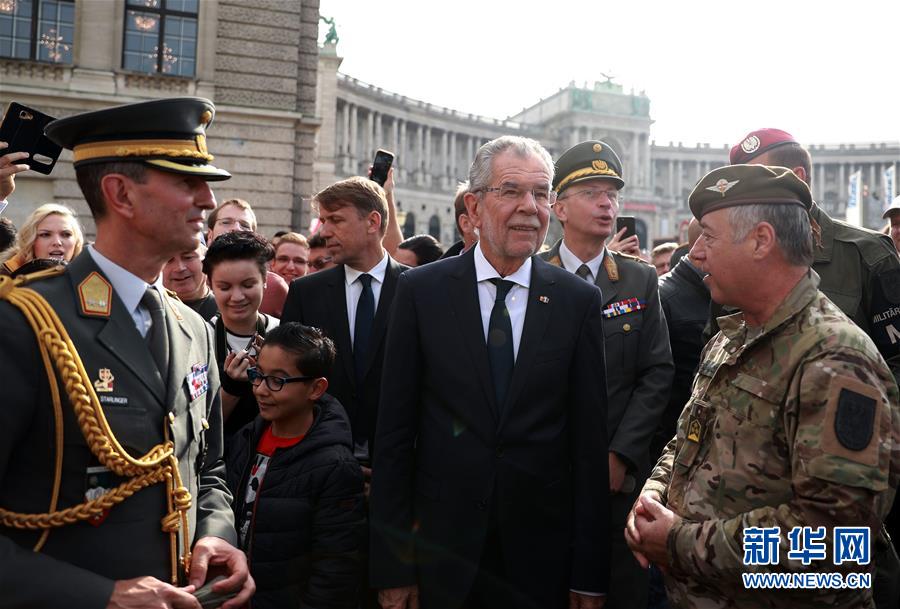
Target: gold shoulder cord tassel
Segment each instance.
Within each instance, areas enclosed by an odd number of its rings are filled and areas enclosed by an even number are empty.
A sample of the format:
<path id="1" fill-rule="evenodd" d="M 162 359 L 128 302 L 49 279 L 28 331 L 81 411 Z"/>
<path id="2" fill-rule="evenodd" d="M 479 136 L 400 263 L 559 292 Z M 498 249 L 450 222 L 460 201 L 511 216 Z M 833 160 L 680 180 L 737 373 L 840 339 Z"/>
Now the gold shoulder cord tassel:
<path id="1" fill-rule="evenodd" d="M 144 456 L 137 459 L 130 456 L 117 441 L 107 421 L 92 384 L 73 344 L 61 321 L 47 301 L 35 291 L 20 285 L 37 278 L 58 274 L 59 270 L 50 270 L 13 280 L 8 277 L 0 277 L 0 300 L 7 300 L 23 313 L 36 336 L 50 388 L 55 420 L 55 467 L 53 484 L 48 511 L 34 514 L 15 513 L 0 507 L 0 525 L 12 528 L 44 531 L 33 550 L 38 553 L 45 543 L 51 529 L 91 518 L 120 503 L 141 489 L 165 481 L 168 512 L 161 522 L 161 528 L 171 536 L 171 581 L 176 586 L 179 582 L 179 565 L 188 575 L 191 561 L 188 520 L 192 497 L 182 482 L 173 443 L 169 438 L 168 428 L 164 422 L 165 442 L 155 446 Z M 63 462 L 63 413 L 57 378 L 61 381 L 73 407 L 81 430 L 93 455 L 106 467 L 118 475 L 130 479 L 96 498 L 62 510 L 57 510 Z M 181 555 L 179 560 L 177 539 L 179 529 L 183 530 Z"/>

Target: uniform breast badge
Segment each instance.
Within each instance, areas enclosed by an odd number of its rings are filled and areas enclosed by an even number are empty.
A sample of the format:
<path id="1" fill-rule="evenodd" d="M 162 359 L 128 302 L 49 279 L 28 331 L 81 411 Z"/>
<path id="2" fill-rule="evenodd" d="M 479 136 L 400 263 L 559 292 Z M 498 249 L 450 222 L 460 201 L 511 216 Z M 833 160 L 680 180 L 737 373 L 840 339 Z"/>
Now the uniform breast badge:
<path id="1" fill-rule="evenodd" d="M 192 366 L 191 371 L 186 378 L 190 394 L 191 400 L 195 400 L 207 392 L 209 387 L 208 374 L 208 364 L 199 363 Z"/>
<path id="2" fill-rule="evenodd" d="M 114 390 L 114 382 L 115 378 L 109 368 L 101 368 L 98 373 L 99 378 L 93 382 L 94 387 L 96 392 L 100 393 L 113 392 Z"/>

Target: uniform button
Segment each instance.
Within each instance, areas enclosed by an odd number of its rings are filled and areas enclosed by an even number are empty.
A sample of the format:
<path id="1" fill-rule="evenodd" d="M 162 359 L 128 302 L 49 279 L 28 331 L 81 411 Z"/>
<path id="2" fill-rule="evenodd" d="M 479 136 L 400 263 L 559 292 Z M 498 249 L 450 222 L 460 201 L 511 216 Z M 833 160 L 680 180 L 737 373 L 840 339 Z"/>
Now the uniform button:
<path id="1" fill-rule="evenodd" d="M 631 325 L 629 323 L 625 323 L 623 326 L 623 330 L 628 333 L 631 329 Z"/>
<path id="2" fill-rule="evenodd" d="M 175 419 L 176 417 L 174 412 L 170 412 L 169 411 L 168 416 L 170 423 L 174 424 L 175 423 Z"/>
<path id="3" fill-rule="evenodd" d="M 495 450 L 495 456 L 498 458 L 502 458 L 504 455 L 504 448 L 502 445 L 498 445 Z"/>
<path id="4" fill-rule="evenodd" d="M 487 506 L 487 501 L 485 500 L 479 500 L 476 505 L 479 510 L 485 510 Z"/>
<path id="5" fill-rule="evenodd" d="M 210 426 L 208 420 L 205 418 L 201 418 L 201 425 L 204 430 L 208 430 Z"/>

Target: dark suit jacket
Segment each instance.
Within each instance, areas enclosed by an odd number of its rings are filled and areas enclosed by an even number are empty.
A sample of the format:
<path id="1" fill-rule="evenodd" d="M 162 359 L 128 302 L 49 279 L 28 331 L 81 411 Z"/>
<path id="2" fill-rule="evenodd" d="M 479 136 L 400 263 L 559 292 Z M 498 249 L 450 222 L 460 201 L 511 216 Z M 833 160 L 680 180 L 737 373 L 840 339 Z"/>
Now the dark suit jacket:
<path id="1" fill-rule="evenodd" d="M 566 606 L 568 589 L 604 592 L 608 582 L 606 395 L 602 338 L 600 292 L 576 277 L 534 257 L 523 332 L 506 404 L 496 405 L 478 300 L 473 251 L 406 272 L 399 280 L 387 340 L 371 494 L 371 584 L 378 588 L 418 584 L 424 607 L 456 607 L 463 601 L 475 578 L 492 512 L 499 524 L 506 574 L 533 607 L 545 609 Z"/>
<path id="2" fill-rule="evenodd" d="M 236 543 L 230 496 L 223 477 L 221 413 L 212 334 L 205 321 L 176 298 L 164 297 L 170 354 L 167 383 L 162 378 L 130 315 L 113 291 L 109 316 L 86 315 L 80 307 L 78 285 L 92 273 L 103 274 L 86 251 L 71 262 L 62 274 L 27 285 L 47 298 L 67 330 L 92 382 L 98 379 L 100 369 L 109 369 L 114 377 L 111 391 L 97 392 L 105 415 L 118 441 L 132 456 L 141 457 L 154 445 L 164 441 L 163 426 L 167 424 L 176 449 L 181 477 L 193 498 L 188 535 L 192 542 L 204 536 L 217 536 Z M 171 565 L 169 536 L 160 530 L 166 502 L 162 483 L 141 490 L 112 509 L 99 527 L 82 522 L 53 529 L 40 553 L 31 551 L 40 533 L 0 528 L 0 595 L 5 606 L 105 608 L 114 580 L 150 575 L 169 582 Z M 34 335 L 22 314 L 7 302 L 0 302 L 0 372 L 4 387 L 0 410 L 0 506 L 17 512 L 40 513 L 48 511 L 55 461 L 53 410 L 49 385 Z M 68 398 L 63 398 L 64 461 L 58 510 L 84 502 L 88 467 L 94 464 Z M 187 376 L 195 364 L 208 364 L 209 389 L 192 400 Z M 114 477 L 102 486 L 109 488 L 122 481 Z"/>
<path id="3" fill-rule="evenodd" d="M 294 321 L 323 330 L 335 343 L 337 354 L 333 370 L 329 378 L 328 392 L 343 405 L 349 418 L 355 443 L 359 444 L 361 440 L 368 440 L 370 452 L 374 445 L 374 432 L 380 393 L 385 334 L 398 276 L 409 268 L 389 258 L 375 316 L 368 362 L 362 386 L 357 386 L 354 369 L 354 362 L 348 322 L 345 290 L 346 286 L 344 264 L 293 280 L 283 310 L 282 322 Z"/>
<path id="4" fill-rule="evenodd" d="M 626 459 L 638 490 L 650 469 L 649 457 L 651 440 L 665 409 L 674 374 L 674 368 L 667 329 L 658 294 L 658 278 L 654 267 L 627 255 L 612 252 L 609 261 L 605 260 L 595 281 L 602 293 L 604 309 L 614 303 L 634 298 L 643 301 L 645 308 L 630 312 L 618 311 L 606 313 L 603 324 L 606 359 L 606 373 L 609 397 L 609 448 Z M 540 257 L 560 267 L 559 248 L 561 242 L 557 243 Z"/>

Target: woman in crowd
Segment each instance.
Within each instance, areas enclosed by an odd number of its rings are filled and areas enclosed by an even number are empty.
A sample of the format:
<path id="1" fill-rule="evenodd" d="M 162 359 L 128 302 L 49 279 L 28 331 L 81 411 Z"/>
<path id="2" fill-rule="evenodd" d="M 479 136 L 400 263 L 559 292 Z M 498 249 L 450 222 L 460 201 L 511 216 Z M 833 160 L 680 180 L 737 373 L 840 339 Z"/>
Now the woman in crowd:
<path id="1" fill-rule="evenodd" d="M 84 243 L 82 231 L 73 211 L 68 207 L 53 203 L 42 205 L 31 213 L 18 232 L 14 246 L 0 254 L 0 260 L 3 264 L 0 273 L 14 276 L 56 264 L 60 261 L 68 262 L 81 252 Z M 51 260 L 55 262 L 45 262 Z"/>
<path id="2" fill-rule="evenodd" d="M 423 234 L 411 237 L 400 243 L 397 250 L 392 256 L 397 262 L 412 267 L 417 267 L 438 260 L 443 254 L 443 250 L 440 243 L 431 235 Z"/>
<path id="3" fill-rule="evenodd" d="M 287 232 L 279 236 L 275 249 L 275 255 L 272 270 L 281 277 L 289 284 L 295 279 L 306 275 L 309 269 L 310 249 L 308 241 L 303 235 L 293 232 Z"/>
<path id="4" fill-rule="evenodd" d="M 236 231 L 221 235 L 210 244 L 203 262 L 203 270 L 207 277 L 215 298 L 219 314 L 211 320 L 215 330 L 217 359 L 221 381 L 221 399 L 226 451 L 229 446 L 229 439 L 236 431 L 255 418 L 258 408 L 247 374 L 247 368 L 255 365 L 261 337 L 278 325 L 279 319 L 259 312 L 266 280 L 267 264 L 273 257 L 272 248 L 264 238 L 253 232 Z"/>

